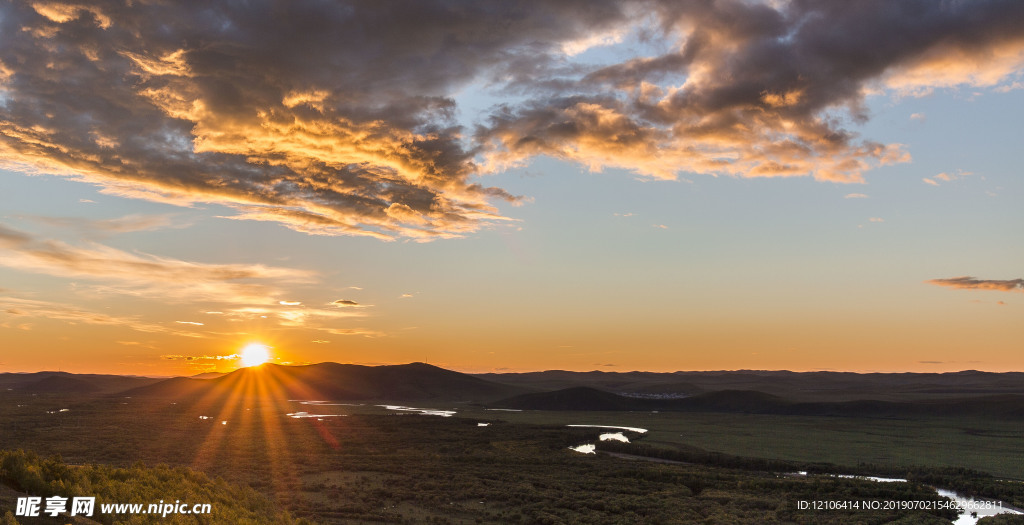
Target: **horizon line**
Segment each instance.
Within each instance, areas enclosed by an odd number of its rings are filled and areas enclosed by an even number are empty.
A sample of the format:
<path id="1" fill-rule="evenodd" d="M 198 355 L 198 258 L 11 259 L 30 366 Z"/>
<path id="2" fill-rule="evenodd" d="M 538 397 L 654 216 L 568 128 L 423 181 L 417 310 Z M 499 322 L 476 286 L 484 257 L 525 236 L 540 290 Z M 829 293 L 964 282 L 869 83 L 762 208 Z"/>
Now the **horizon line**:
<path id="1" fill-rule="evenodd" d="M 271 365 L 287 367 L 314 366 L 328 364 L 349 365 L 371 367 L 426 365 L 468 375 L 498 374 L 496 375 L 557 372 L 574 373 L 594 373 L 623 374 L 638 373 L 659 374 L 714 373 L 785 373 L 800 374 L 823 373 L 852 374 L 863 375 L 880 374 L 952 374 L 974 372 L 978 373 L 1003 374 L 1024 373 L 1020 370 L 991 371 L 972 368 L 967 369 L 940 371 L 860 371 L 829 369 L 802 370 L 776 369 L 749 369 L 745 368 L 705 370 L 679 370 L 658 372 L 647 370 L 611 371 L 595 369 L 585 370 L 552 369 L 536 370 L 524 370 L 514 371 L 510 370 L 468 371 L 436 365 L 421 361 L 381 364 L 382 363 L 366 364 L 351 362 L 344 363 L 331 361 L 324 361 L 317 363 L 305 363 L 297 364 L 265 363 L 255 366 Z M 252 367 L 239 367 L 233 370 L 225 372 L 209 371 L 186 375 L 160 375 L 126 374 L 110 372 L 74 372 L 62 369 L 54 370 L 19 371 L 0 371 L 0 374 L 25 374 L 64 373 L 74 375 L 108 375 L 126 377 L 165 378 L 188 378 L 205 374 L 229 374 Z"/>

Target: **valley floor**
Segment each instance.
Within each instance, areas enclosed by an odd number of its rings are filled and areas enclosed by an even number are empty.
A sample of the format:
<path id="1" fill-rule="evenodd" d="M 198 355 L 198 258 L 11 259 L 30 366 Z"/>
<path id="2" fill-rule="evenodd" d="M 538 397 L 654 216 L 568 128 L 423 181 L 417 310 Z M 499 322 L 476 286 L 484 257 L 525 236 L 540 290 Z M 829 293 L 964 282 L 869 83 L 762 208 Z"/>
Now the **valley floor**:
<path id="1" fill-rule="evenodd" d="M 140 461 L 149 469 L 159 464 L 187 467 L 240 487 L 252 487 L 269 499 L 279 511 L 317 523 L 888 523 L 950 523 L 949 510 L 816 510 L 800 508 L 800 501 L 941 501 L 924 482 L 893 484 L 822 476 L 792 477 L 783 469 L 803 466 L 802 462 L 744 463 L 739 456 L 707 455 L 699 446 L 711 444 L 715 427 L 723 429 L 716 449 L 748 456 L 727 418 L 657 414 L 537 414 L 489 411 L 458 406 L 455 417 L 429 416 L 368 406 L 301 406 L 287 400 L 209 399 L 186 402 L 152 399 L 110 398 L 79 400 L 58 396 L 18 396 L 0 393 L 0 449 L 27 449 L 44 456 L 59 454 L 65 463 L 128 466 Z M 615 451 L 649 456 L 654 449 L 683 454 L 666 462 L 631 461 L 605 454 L 585 455 L 569 450 L 570 446 L 596 441 L 601 429 L 564 427 L 569 422 L 641 426 L 652 430 L 635 447 Z M 796 443 L 780 439 L 760 457 L 786 459 L 785 449 L 796 449 Z M 1016 453 L 1015 445 L 999 450 L 995 439 L 979 450 L 981 456 Z M 918 475 L 973 478 L 979 473 L 925 470 Z M 766 421 L 752 421 L 746 431 L 766 432 Z M 338 417 L 287 417 L 301 410 Z M 822 449 L 823 459 L 836 460 L 831 449 Z M 804 448 L 821 447 L 815 435 Z M 280 516 L 269 514 L 266 523 L 280 522 Z"/>

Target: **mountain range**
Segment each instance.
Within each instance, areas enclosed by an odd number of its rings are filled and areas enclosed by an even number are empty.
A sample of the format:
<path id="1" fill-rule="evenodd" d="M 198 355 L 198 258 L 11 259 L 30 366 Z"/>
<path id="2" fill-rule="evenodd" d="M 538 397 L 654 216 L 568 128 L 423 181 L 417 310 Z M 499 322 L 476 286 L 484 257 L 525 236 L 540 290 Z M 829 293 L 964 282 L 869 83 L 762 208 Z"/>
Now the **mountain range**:
<path id="1" fill-rule="evenodd" d="M 294 366 L 271 364 L 241 369 L 211 379 L 189 378 L 173 378 L 124 391 L 123 395 L 135 397 L 179 397 L 243 395 L 284 397 L 290 399 L 356 401 L 490 401 L 520 394 L 531 389 L 498 383 L 423 363 L 377 366 L 329 363 Z"/>
<path id="2" fill-rule="evenodd" d="M 837 372 L 742 371 L 657 373 L 647 372 L 579 372 L 557 371 L 503 374 L 466 374 L 423 363 L 379 366 L 324 363 L 299 366 L 266 364 L 221 374 L 166 378 L 49 372 L 0 374 L 0 389 L 15 393 L 36 395 L 113 396 L 186 399 L 256 396 L 312 400 L 476 403 L 486 407 L 531 410 L 671 411 L 889 417 L 920 415 L 992 415 L 1017 418 L 1024 417 L 1024 374 L 969 371 L 939 374 L 861 374 Z"/>

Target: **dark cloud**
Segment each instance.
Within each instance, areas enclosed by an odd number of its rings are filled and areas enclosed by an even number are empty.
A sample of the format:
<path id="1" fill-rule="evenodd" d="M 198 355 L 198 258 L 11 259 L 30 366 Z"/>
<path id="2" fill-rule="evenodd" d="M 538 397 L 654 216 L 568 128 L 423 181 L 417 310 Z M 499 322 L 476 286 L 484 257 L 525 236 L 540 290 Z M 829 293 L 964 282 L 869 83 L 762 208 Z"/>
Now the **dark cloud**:
<path id="1" fill-rule="evenodd" d="M 422 237 L 451 236 L 478 228 L 480 220 L 500 218 L 488 199 L 516 199 L 502 190 L 472 183 L 474 148 L 465 144 L 453 119 L 452 90 L 515 54 L 518 47 L 536 41 L 554 41 L 614 19 L 616 6 L 577 2 L 525 4 L 422 2 L 412 4 L 362 3 L 355 7 L 329 3 L 266 2 L 255 6 L 216 1 L 191 9 L 174 4 L 107 2 L 77 8 L 62 4 L 8 2 L 0 15 L 0 61 L 5 93 L 0 138 L 8 167 L 72 175 L 102 185 L 108 193 L 180 203 L 213 202 L 239 208 L 245 218 L 269 219 L 311 233 Z"/>
<path id="2" fill-rule="evenodd" d="M 78 4 L 50 2 L 6 2 L 0 10 L 0 168 L 60 174 L 101 186 L 105 193 L 177 204 L 216 203 L 233 209 L 232 219 L 272 221 L 309 234 L 428 239 L 463 235 L 502 218 L 493 202 L 518 200 L 503 189 L 481 186 L 475 176 L 541 154 L 577 161 L 593 168 L 624 167 L 649 176 L 672 178 L 681 172 L 766 176 L 812 175 L 822 180 L 857 181 L 872 166 L 909 159 L 900 146 L 858 138 L 848 127 L 865 119 L 865 93 L 888 89 L 910 94 L 961 84 L 993 86 L 1019 70 L 1024 42 L 1024 3 L 999 1 L 781 2 L 778 7 L 741 1 L 675 2 L 653 0 L 420 2 L 207 2 L 191 5 L 107 0 Z M 469 133 L 459 127 L 454 96 L 474 82 L 515 96 Z M 581 50 L 637 32 L 661 52 L 596 66 L 581 59 Z"/>
<path id="3" fill-rule="evenodd" d="M 562 91 L 543 94 L 524 106 L 506 108 L 477 132 L 479 139 L 497 147 L 492 157 L 498 165 L 541 153 L 576 160 L 597 168 L 604 166 L 622 167 L 655 177 L 672 178 L 681 171 L 772 177 L 808 175 L 827 180 L 860 181 L 863 172 L 876 165 L 910 160 L 902 146 L 861 139 L 846 128 L 867 118 L 864 102 L 867 92 L 889 88 L 912 95 L 956 84 L 992 85 L 1020 69 L 1024 47 L 1024 4 L 997 1 L 941 2 L 917 1 L 818 2 L 814 1 L 778 2 L 778 8 L 752 2 L 650 2 L 661 24 L 661 38 L 669 42 L 667 54 L 637 58 L 598 69 L 582 77 L 572 94 Z"/>
<path id="4" fill-rule="evenodd" d="M 361 305 L 355 301 L 342 299 L 338 300 L 332 302 L 331 304 L 342 307 L 356 307 Z"/>
<path id="5" fill-rule="evenodd" d="M 1016 291 L 1020 292 L 1024 292 L 1024 279 L 998 280 L 983 280 L 968 276 L 962 276 L 953 278 L 939 279 L 933 279 L 925 282 L 933 285 L 964 289 L 992 290 L 1010 292 Z"/>

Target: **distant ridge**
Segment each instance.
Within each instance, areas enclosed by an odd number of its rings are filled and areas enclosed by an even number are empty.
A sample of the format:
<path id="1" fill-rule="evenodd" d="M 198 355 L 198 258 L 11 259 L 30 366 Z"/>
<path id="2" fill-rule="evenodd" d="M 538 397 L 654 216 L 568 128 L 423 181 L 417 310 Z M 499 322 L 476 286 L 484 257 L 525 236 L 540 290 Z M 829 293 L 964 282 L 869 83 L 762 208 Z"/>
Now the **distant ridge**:
<path id="1" fill-rule="evenodd" d="M 21 387 L 18 391 L 30 393 L 74 393 L 81 394 L 98 392 L 100 388 L 86 380 L 71 376 L 57 375 L 45 377 L 34 382 Z"/>
<path id="2" fill-rule="evenodd" d="M 516 396 L 493 403 L 492 407 L 528 410 L 571 411 L 649 411 L 706 412 L 846 417 L 973 416 L 992 416 L 1010 418 L 1024 418 L 1024 395 L 1010 394 L 931 400 L 898 402 L 874 400 L 862 400 L 831 402 L 796 402 L 774 395 L 756 391 L 728 390 L 704 393 L 680 399 L 642 399 L 627 397 L 586 387 L 574 387 L 551 392 L 535 393 Z"/>
<path id="3" fill-rule="evenodd" d="M 477 403 L 492 407 L 532 410 L 677 411 L 852 417 L 985 416 L 1024 418 L 1024 373 L 996 373 L 973 371 L 937 374 L 926 373 L 880 374 L 873 373 L 761 371 L 653 373 L 649 372 L 578 372 L 554 371 L 519 374 L 466 374 L 423 363 L 377 366 L 321 363 L 299 366 L 268 364 L 227 373 L 168 379 L 59 372 L 0 373 L 0 392 L 91 397 L 98 395 L 214 399 L 239 396 L 314 400 Z"/>
<path id="4" fill-rule="evenodd" d="M 77 394 L 82 395 L 114 393 L 141 386 L 155 383 L 162 380 L 158 378 L 97 374 L 74 374 L 66 372 L 48 371 L 29 373 L 0 373 L 0 389 L 18 392 L 41 394 Z"/>
<path id="5" fill-rule="evenodd" d="M 777 396 L 760 392 L 732 390 L 704 393 L 681 399 L 659 399 L 627 397 L 587 387 L 574 387 L 550 392 L 525 394 L 495 402 L 494 406 L 501 408 L 536 410 L 556 410 L 641 411 L 656 410 L 679 411 L 747 412 L 752 413 L 784 411 L 791 403 Z"/>
<path id="6" fill-rule="evenodd" d="M 233 393 L 286 397 L 292 399 L 362 401 L 369 400 L 418 401 L 489 401 L 524 392 L 525 388 L 500 384 L 423 363 L 413 363 L 401 365 L 371 366 L 329 363 L 295 366 L 266 364 L 256 367 L 240 369 L 214 379 L 175 378 L 124 392 L 123 395 L 173 397 L 222 396 Z"/>
<path id="7" fill-rule="evenodd" d="M 226 373 L 218 372 L 206 372 L 204 373 L 196 374 L 188 377 L 194 379 L 211 379 L 221 377 L 227 374 Z"/>
<path id="8" fill-rule="evenodd" d="M 847 401 L 867 398 L 883 400 L 905 400 L 911 398 L 953 397 L 968 394 L 1024 394 L 1024 372 L 993 373 L 972 370 L 943 373 L 875 373 L 763 371 L 754 370 L 685 372 L 577 372 L 552 370 L 543 372 L 478 374 L 476 377 L 502 383 L 547 391 L 578 386 L 586 386 L 605 391 L 629 396 L 635 394 L 675 394 L 679 397 L 701 393 L 726 390 L 745 390 L 765 392 L 798 401 Z"/>
<path id="9" fill-rule="evenodd" d="M 588 387 L 573 387 L 549 392 L 524 394 L 494 403 L 495 407 L 511 409 L 575 411 L 620 411 L 641 410 L 645 407 L 652 406 L 649 401 L 628 398 Z"/>

